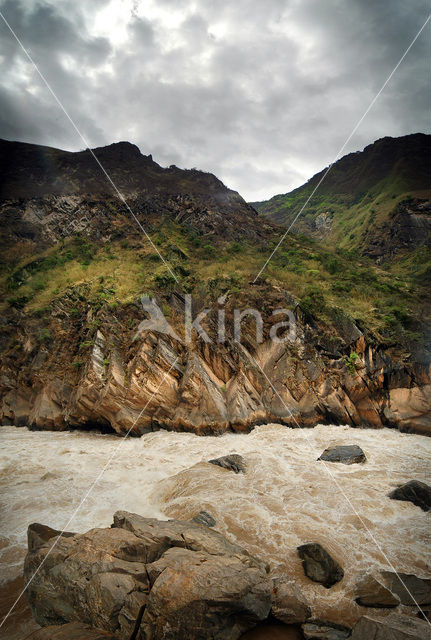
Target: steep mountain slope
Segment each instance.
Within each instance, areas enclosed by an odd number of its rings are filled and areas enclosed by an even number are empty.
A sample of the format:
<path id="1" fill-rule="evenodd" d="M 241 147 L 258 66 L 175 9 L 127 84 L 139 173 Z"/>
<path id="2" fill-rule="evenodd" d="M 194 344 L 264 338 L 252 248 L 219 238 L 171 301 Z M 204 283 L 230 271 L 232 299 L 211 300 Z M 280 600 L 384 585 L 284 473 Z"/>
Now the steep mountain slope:
<path id="1" fill-rule="evenodd" d="M 431 136 L 419 133 L 397 138 L 385 137 L 368 146 L 361 152 L 351 153 L 338 160 L 333 166 L 295 224 L 294 231 L 299 231 L 333 246 L 358 249 L 364 253 L 386 260 L 394 251 L 401 250 L 406 242 L 409 249 L 428 243 L 431 221 L 427 207 L 422 208 L 422 218 L 419 223 L 410 213 L 409 205 L 415 204 L 416 199 L 425 200 L 431 198 Z M 306 184 L 289 193 L 275 196 L 267 201 L 252 204 L 264 216 L 285 226 L 289 226 L 325 173 L 326 169 L 313 176 Z M 388 250 L 374 251 L 376 234 L 381 232 L 390 237 L 392 228 L 398 224 L 400 211 L 405 214 L 403 218 L 404 233 L 397 245 L 392 242 Z"/>
<path id="2" fill-rule="evenodd" d="M 19 143 L 0 143 L 2 171 L 0 197 L 1 237 L 0 415 L 3 423 L 29 424 L 38 429 L 96 425 L 137 434 L 160 427 L 194 430 L 203 433 L 248 428 L 261 421 L 276 420 L 291 425 L 312 425 L 319 421 L 393 426 L 423 432 L 429 431 L 430 384 L 427 311 L 422 305 L 427 288 L 408 274 L 403 279 L 348 251 L 335 253 L 306 238 L 293 238 L 276 254 L 260 280 L 252 282 L 283 230 L 258 216 L 255 210 L 214 176 L 196 170 L 164 169 L 127 142 L 93 150 L 127 201 L 120 200 L 89 151 L 74 153 Z M 289 308 L 295 320 L 295 340 L 278 343 L 271 338 L 271 327 L 285 318 L 275 310 Z M 234 316 L 250 307 L 262 313 L 262 341 L 250 316 L 243 320 L 241 340 L 235 339 Z M 208 341 L 193 330 L 189 341 L 183 324 L 190 305 L 193 318 L 201 311 Z M 156 303 L 172 328 L 145 324 L 152 304 Z M 224 313 L 226 330 L 220 334 L 220 319 Z"/>

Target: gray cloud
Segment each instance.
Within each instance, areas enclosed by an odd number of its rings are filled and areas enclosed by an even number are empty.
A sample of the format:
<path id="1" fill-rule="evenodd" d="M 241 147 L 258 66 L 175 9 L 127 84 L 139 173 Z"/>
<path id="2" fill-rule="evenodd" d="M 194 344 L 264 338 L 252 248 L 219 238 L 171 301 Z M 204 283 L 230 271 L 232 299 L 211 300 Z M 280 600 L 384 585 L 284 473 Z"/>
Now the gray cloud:
<path id="1" fill-rule="evenodd" d="M 249 200 L 262 199 L 298 186 L 315 172 L 328 165 L 428 15 L 428 0 L 377 2 L 373 0 L 305 0 L 245 0 L 210 2 L 206 0 L 119 0 L 87 2 L 80 0 L 0 0 L 1 10 L 92 147 L 125 139 L 138 144 L 143 153 L 150 153 L 163 165 L 194 166 L 211 171 Z M 76 150 L 85 146 L 0 20 L 0 136 Z M 431 130 L 429 71 L 431 28 L 430 23 L 347 147 L 346 152 L 359 149 L 379 137 Z"/>

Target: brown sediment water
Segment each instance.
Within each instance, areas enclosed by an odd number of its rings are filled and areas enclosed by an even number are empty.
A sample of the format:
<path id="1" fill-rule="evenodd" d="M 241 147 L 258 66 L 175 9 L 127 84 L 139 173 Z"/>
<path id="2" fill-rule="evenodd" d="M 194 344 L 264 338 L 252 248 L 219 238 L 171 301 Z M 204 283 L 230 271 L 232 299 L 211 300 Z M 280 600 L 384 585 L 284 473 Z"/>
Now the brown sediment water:
<path id="1" fill-rule="evenodd" d="M 315 617 L 351 624 L 366 611 L 354 603 L 354 584 L 361 572 L 389 569 L 431 577 L 429 550 L 431 546 L 430 515 L 410 503 L 390 500 L 386 494 L 395 486 L 413 478 L 427 482 L 430 476 L 431 439 L 388 429 L 378 430 L 319 425 L 313 429 L 291 429 L 274 424 L 259 426 L 249 434 L 227 434 L 217 437 L 206 437 L 162 431 L 124 441 L 118 451 L 119 439 L 111 435 L 86 432 L 30 432 L 26 428 L 0 427 L 0 543 L 1 583 L 6 589 L 2 598 L 2 613 L 7 606 L 6 599 L 16 591 L 26 549 L 26 529 L 30 522 L 41 522 L 55 528 L 82 532 L 96 526 L 110 526 L 114 510 L 125 509 L 150 517 L 189 519 L 202 509 L 209 512 L 217 522 L 216 529 L 269 563 L 272 575 L 285 575 L 296 580 L 309 602 Z M 345 578 L 329 590 L 308 580 L 304 575 L 295 547 L 306 542 L 320 542 L 344 568 Z M 317 459 L 325 448 L 334 444 L 359 444 L 367 455 L 367 463 L 350 465 L 318 463 Z M 236 452 L 244 456 L 247 466 L 247 474 L 237 474 L 206 463 L 208 459 Z M 115 453 L 113 460 L 72 521 L 68 520 L 110 457 Z M 26 634 L 19 635 L 0 637 L 21 640 Z M 270 632 L 287 633 L 288 629 L 279 627 Z M 269 633 L 264 627 L 254 633 Z"/>

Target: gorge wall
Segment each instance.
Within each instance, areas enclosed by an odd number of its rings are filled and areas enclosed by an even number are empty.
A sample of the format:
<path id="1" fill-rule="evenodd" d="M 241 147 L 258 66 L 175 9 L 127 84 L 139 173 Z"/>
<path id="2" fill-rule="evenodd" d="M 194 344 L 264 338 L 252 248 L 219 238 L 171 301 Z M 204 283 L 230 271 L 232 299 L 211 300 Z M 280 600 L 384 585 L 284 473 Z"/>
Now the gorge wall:
<path id="1" fill-rule="evenodd" d="M 0 416 L 2 423 L 50 429 L 102 427 L 136 435 L 160 428 L 211 433 L 248 430 L 259 423 L 275 421 L 292 426 L 312 426 L 320 422 L 379 427 L 388 426 L 419 433 L 431 433 L 431 389 L 429 352 L 426 342 L 428 314 L 416 304 L 424 297 L 420 288 L 413 291 L 389 273 L 376 270 L 351 255 L 330 254 L 311 241 L 290 239 L 288 252 L 280 250 L 266 276 L 253 280 L 267 254 L 284 230 L 261 218 L 237 193 L 226 188 L 216 177 L 196 170 L 164 169 L 127 142 L 93 150 L 123 193 L 122 200 L 112 190 L 89 151 L 75 153 L 5 141 L 1 143 L 2 163 L 0 250 L 2 258 L 0 349 Z M 296 323 L 294 340 L 280 342 L 270 339 L 270 330 L 278 308 L 289 309 Z M 183 325 L 187 294 L 191 294 L 193 318 L 206 309 L 202 325 L 213 340 L 207 343 L 194 331 L 191 341 L 186 340 Z M 256 308 L 263 317 L 263 341 L 257 341 L 254 318 L 243 319 L 241 341 L 234 340 L 232 329 L 236 309 Z M 158 305 L 171 329 L 153 328 L 141 303 L 141 293 Z M 221 309 L 226 318 L 226 335 L 217 340 Z M 405 298 L 410 306 L 408 313 L 400 307 Z"/>

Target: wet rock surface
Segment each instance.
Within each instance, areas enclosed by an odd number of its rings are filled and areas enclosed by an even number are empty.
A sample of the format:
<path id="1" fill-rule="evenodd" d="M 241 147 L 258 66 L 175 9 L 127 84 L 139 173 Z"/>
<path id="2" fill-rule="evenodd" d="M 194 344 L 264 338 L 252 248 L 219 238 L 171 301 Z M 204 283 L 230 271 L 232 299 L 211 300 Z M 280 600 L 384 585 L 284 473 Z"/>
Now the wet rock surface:
<path id="1" fill-rule="evenodd" d="M 352 464 L 364 462 L 366 459 L 365 454 L 359 446 L 355 444 L 350 445 L 339 445 L 335 447 L 329 447 L 316 459 L 328 462 L 341 462 L 344 464 Z"/>
<path id="2" fill-rule="evenodd" d="M 393 613 L 388 616 L 383 618 L 376 617 L 369 615 L 361 617 L 354 627 L 351 636 L 351 640 L 431 640 L 431 627 L 428 622 L 405 615 Z"/>
<path id="3" fill-rule="evenodd" d="M 244 459 L 241 455 L 237 454 L 232 454 L 215 459 L 207 461 L 211 464 L 216 465 L 225 469 L 233 471 L 235 473 L 246 473 L 246 464 Z"/>
<path id="4" fill-rule="evenodd" d="M 234 640 L 258 622 L 267 618 L 271 605 L 272 583 L 268 576 L 266 564 L 251 556 L 239 546 L 230 543 L 220 534 L 200 525 L 178 521 L 160 521 L 125 512 L 116 512 L 111 529 L 93 529 L 86 533 L 42 540 L 39 532 L 40 526 L 31 525 L 28 532 L 29 550 L 25 561 L 24 576 L 28 580 L 43 561 L 41 568 L 28 587 L 27 596 L 36 621 L 43 626 L 61 624 L 78 620 L 112 633 L 121 640 L 128 640 L 134 632 L 137 640 L 179 640 L 186 637 L 191 640 L 220 638 Z M 54 539 L 56 543 L 50 552 Z"/>
<path id="5" fill-rule="evenodd" d="M 318 459 L 329 462 L 338 462 L 349 465 L 356 463 L 362 463 L 366 461 L 366 457 L 361 448 L 357 445 L 339 445 L 337 446 L 329 447 L 324 451 Z"/>
<path id="6" fill-rule="evenodd" d="M 378 579 L 372 575 L 367 574 L 356 584 L 355 595 L 356 595 L 355 599 L 358 604 L 363 607 L 386 608 L 394 608 L 400 604 L 400 598 L 388 588 Z"/>
<path id="7" fill-rule="evenodd" d="M 206 526 L 210 527 L 214 527 L 216 525 L 216 521 L 208 512 L 204 511 L 200 511 L 197 515 L 192 518 L 192 522 Z"/>
<path id="8" fill-rule="evenodd" d="M 409 501 L 419 507 L 424 511 L 429 511 L 431 508 L 431 486 L 417 480 L 412 480 L 395 489 L 388 494 L 388 497 L 395 500 Z"/>
<path id="9" fill-rule="evenodd" d="M 298 556 L 302 559 L 302 565 L 306 576 L 312 580 L 321 584 L 327 588 L 329 588 L 341 580 L 344 575 L 343 569 L 341 567 L 319 543 L 308 543 L 297 547 Z"/>

